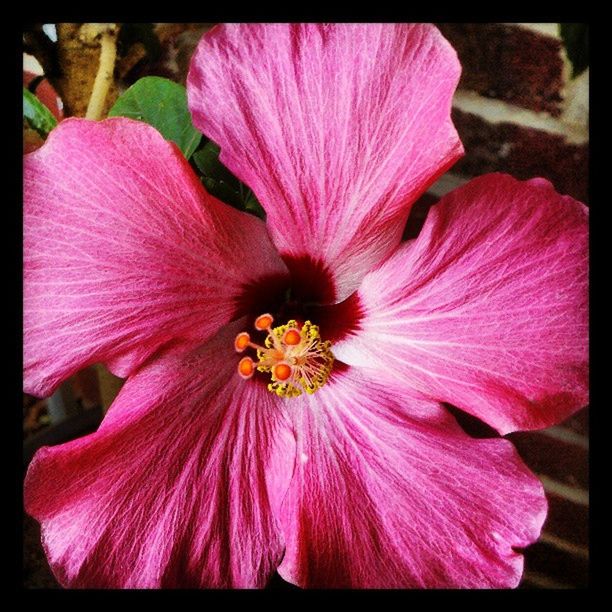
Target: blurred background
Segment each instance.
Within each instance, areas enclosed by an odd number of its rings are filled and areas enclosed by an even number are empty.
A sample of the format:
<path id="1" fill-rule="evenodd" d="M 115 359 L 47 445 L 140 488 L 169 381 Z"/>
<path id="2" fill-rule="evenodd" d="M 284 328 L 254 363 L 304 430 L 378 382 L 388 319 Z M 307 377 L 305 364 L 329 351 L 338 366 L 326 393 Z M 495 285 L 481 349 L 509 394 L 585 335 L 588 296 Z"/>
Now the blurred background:
<path id="1" fill-rule="evenodd" d="M 415 237 L 431 205 L 443 195 L 473 177 L 488 172 L 507 172 L 521 179 L 547 177 L 560 193 L 568 194 L 588 204 L 588 28 L 585 24 L 529 23 L 439 23 L 438 27 L 457 51 L 464 70 L 453 104 L 453 120 L 466 150 L 466 156 L 430 188 L 414 207 L 404 237 Z M 541 539 L 526 551 L 526 569 L 520 589 L 578 588 L 588 586 L 588 508 L 588 412 L 586 408 L 562 424 L 543 431 L 508 435 L 525 461 L 542 480 L 549 500 L 549 513 Z M 59 120 L 69 115 L 84 116 L 98 63 L 99 48 L 80 46 L 77 35 L 81 24 L 37 24 L 24 31 L 24 86 L 37 96 Z M 101 366 L 92 366 L 69 379 L 48 399 L 23 395 L 23 472 L 40 446 L 58 444 L 94 431 L 123 383 Z M 114 78 L 106 102 L 106 113 L 123 90 L 143 76 L 159 75 L 184 84 L 191 54 L 204 31 L 214 24 L 120 24 Z M 48 568 L 40 543 L 38 523 L 24 516 L 24 587 L 29 588 L 60 588 Z M 41 137 L 24 122 L 24 151 L 32 151 L 42 144 Z M 472 435 L 486 435 L 469 419 L 461 423 Z M 290 588 L 277 576 L 271 588 Z"/>

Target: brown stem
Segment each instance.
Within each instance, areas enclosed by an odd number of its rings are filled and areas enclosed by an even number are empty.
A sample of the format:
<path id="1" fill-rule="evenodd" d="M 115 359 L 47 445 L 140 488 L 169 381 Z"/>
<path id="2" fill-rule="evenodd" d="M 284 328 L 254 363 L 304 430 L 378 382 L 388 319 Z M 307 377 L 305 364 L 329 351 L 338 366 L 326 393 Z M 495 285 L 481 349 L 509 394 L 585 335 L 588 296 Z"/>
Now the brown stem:
<path id="1" fill-rule="evenodd" d="M 116 40 L 117 28 L 112 24 L 95 24 L 95 27 L 85 30 L 90 26 L 94 26 L 94 24 L 88 24 L 82 28 L 81 34 L 81 38 L 87 41 L 88 39 L 95 40 L 100 37 L 100 50 L 98 70 L 94 82 L 86 113 L 86 118 L 94 120 L 99 120 L 102 116 L 106 99 L 110 86 L 113 82 L 113 76 L 117 52 L 116 45 Z"/>
<path id="2" fill-rule="evenodd" d="M 59 65 L 62 71 L 62 75 L 56 88 L 64 103 L 64 115 L 69 116 L 86 116 L 91 96 L 99 70 L 100 58 L 102 50 L 102 34 L 113 24 L 86 24 L 60 23 L 56 24 L 58 37 L 57 48 L 57 53 Z M 118 95 L 118 90 L 112 78 L 103 83 L 109 87 L 102 103 L 102 110 L 97 111 L 99 116 L 104 116 L 113 104 Z M 99 30 L 98 26 L 106 26 Z"/>

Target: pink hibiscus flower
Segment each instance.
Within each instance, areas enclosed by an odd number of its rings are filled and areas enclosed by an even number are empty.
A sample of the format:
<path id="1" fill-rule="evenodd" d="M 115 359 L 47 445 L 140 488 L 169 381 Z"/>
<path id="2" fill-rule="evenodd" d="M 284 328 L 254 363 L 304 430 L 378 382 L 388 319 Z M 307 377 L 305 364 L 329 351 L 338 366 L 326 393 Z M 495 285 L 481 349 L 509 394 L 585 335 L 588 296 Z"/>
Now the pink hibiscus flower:
<path id="1" fill-rule="evenodd" d="M 44 396 L 85 365 L 101 362 L 128 380 L 96 433 L 37 453 L 26 478 L 26 510 L 41 522 L 45 552 L 60 583 L 72 587 L 264 587 L 276 569 L 286 581 L 305 587 L 511 587 L 519 583 L 524 559 L 518 550 L 537 540 L 547 511 L 543 489 L 506 439 L 471 439 L 441 404 L 448 401 L 502 432 L 547 427 L 587 403 L 587 210 L 581 203 L 559 194 L 543 179 L 520 182 L 506 175 L 485 175 L 452 192 L 432 208 L 418 239 L 400 242 L 412 202 L 463 153 L 450 118 L 451 99 L 461 71 L 454 51 L 434 27 L 426 25 L 248 25 L 218 26 L 205 35 L 194 55 L 188 81 L 189 102 L 196 126 L 221 146 L 221 160 L 254 191 L 267 212 L 267 223 L 228 207 L 207 194 L 176 147 L 147 125 L 125 119 L 63 121 L 25 162 L 25 384 L 27 392 Z"/>

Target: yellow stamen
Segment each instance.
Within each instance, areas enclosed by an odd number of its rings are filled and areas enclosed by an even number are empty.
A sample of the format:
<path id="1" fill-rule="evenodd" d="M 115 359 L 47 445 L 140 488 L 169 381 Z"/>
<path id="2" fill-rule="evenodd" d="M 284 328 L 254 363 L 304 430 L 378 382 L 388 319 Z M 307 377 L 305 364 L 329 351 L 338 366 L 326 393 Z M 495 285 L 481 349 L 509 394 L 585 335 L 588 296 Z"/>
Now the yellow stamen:
<path id="1" fill-rule="evenodd" d="M 261 331 L 266 330 L 268 333 L 263 346 L 251 342 L 247 333 L 243 332 L 236 337 L 235 344 L 236 350 L 245 350 L 241 347 L 249 346 L 257 350 L 258 363 L 251 360 L 251 365 L 259 371 L 271 374 L 272 381 L 267 388 L 281 397 L 297 397 L 304 392 L 311 394 L 321 388 L 328 380 L 334 361 L 330 342 L 321 340 L 318 326 L 306 321 L 300 329 L 295 320 L 290 320 L 287 324 L 271 329 L 273 319 L 271 315 L 265 314 L 256 319 L 255 328 Z M 239 373 L 244 378 L 250 378 L 252 374 L 248 375 L 239 365 Z M 248 358 L 244 357 L 241 364 Z"/>

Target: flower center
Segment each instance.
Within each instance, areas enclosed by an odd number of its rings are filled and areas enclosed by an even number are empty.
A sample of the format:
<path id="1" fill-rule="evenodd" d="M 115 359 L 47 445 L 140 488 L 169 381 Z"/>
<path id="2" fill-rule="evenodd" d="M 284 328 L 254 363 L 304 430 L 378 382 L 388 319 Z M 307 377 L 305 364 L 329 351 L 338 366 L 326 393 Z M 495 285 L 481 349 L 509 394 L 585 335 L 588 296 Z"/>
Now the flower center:
<path id="1" fill-rule="evenodd" d="M 238 374 L 245 379 L 250 379 L 256 370 L 270 373 L 272 381 L 267 389 L 281 397 L 297 397 L 304 392 L 311 394 L 323 386 L 328 380 L 334 360 L 330 342 L 321 340 L 318 327 L 307 320 L 300 328 L 295 320 L 289 320 L 287 324 L 272 328 L 273 318 L 270 314 L 263 314 L 255 319 L 255 330 L 268 332 L 263 346 L 252 342 L 248 332 L 241 332 L 235 337 L 234 346 L 237 352 L 243 352 L 249 347 L 256 349 L 258 361 L 254 362 L 250 357 L 243 357 L 238 364 Z"/>

